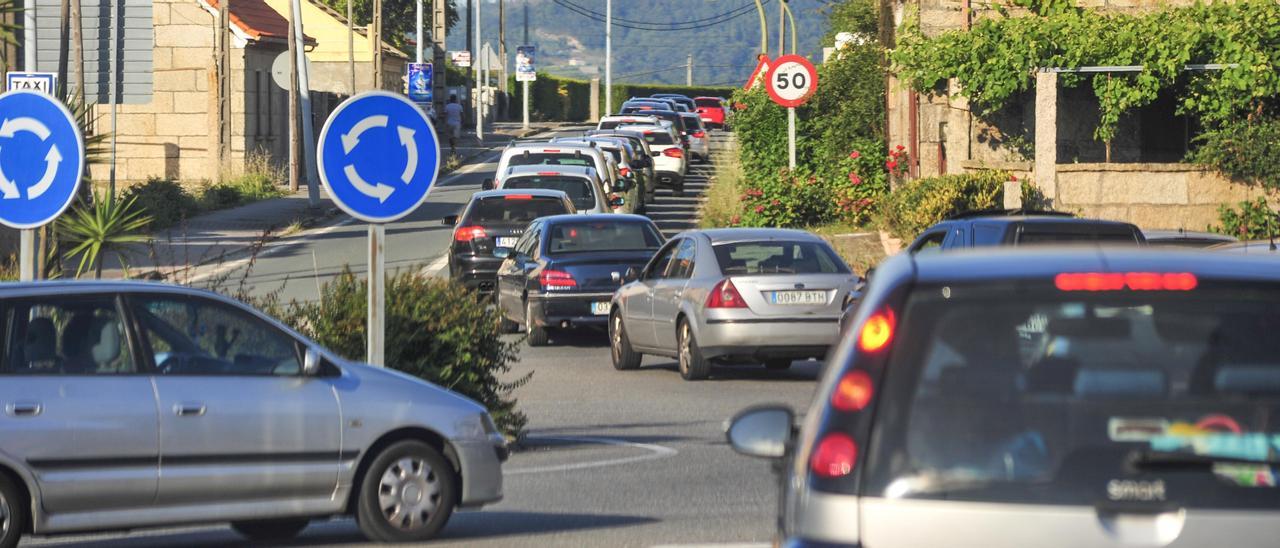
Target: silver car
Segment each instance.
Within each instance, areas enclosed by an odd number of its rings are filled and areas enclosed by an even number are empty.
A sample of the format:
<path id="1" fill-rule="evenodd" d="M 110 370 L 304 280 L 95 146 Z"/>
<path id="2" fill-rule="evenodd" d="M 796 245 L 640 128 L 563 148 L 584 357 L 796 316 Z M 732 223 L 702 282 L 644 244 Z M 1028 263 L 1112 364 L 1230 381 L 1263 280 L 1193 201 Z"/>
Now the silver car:
<path id="1" fill-rule="evenodd" d="M 680 374 L 687 380 L 707 378 L 712 363 L 763 363 L 771 369 L 786 369 L 797 359 L 822 358 L 837 339 L 842 300 L 859 280 L 824 240 L 805 231 L 775 229 L 717 229 L 681 233 L 667 243 L 641 272 L 628 272 L 628 282 L 613 295 L 610 328 L 613 365 L 622 371 L 638 367 L 644 353 L 678 359 Z"/>
<path id="2" fill-rule="evenodd" d="M 161 284 L 49 282 L 0 286 L 4 348 L 0 373 L 0 547 L 15 547 L 21 535 L 128 529 L 187 523 L 230 522 L 237 531 L 254 540 L 277 541 L 295 536 L 314 518 L 353 514 L 365 536 L 376 541 L 423 541 L 440 531 L 456 507 L 476 507 L 502 499 L 502 470 L 508 449 L 485 408 L 467 398 L 396 371 L 347 362 L 248 306 L 211 293 Z"/>

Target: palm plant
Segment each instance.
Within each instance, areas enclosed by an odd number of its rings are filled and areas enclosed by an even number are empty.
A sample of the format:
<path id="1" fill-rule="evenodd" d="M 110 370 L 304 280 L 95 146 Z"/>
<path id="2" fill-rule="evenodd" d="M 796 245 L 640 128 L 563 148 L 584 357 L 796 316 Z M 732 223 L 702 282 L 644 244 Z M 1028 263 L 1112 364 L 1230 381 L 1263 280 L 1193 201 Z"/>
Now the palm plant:
<path id="1" fill-rule="evenodd" d="M 92 204 L 80 204 L 59 219 L 59 230 L 70 246 L 67 257 L 80 256 L 76 276 L 81 278 L 90 268 L 95 269 L 95 278 L 101 278 L 104 266 L 104 255 L 114 253 L 122 266 L 128 268 L 125 252 L 130 244 L 146 242 L 149 238 L 142 230 L 151 222 L 151 218 L 135 207 L 136 198 L 120 201 L 95 193 Z"/>

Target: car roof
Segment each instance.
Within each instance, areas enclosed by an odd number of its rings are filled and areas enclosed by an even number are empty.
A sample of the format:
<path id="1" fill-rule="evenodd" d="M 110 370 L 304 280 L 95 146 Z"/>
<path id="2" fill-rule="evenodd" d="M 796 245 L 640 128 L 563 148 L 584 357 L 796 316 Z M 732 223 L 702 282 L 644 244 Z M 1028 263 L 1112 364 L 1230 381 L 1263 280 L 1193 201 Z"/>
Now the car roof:
<path id="1" fill-rule="evenodd" d="M 1171 230 L 1143 230 L 1144 236 L 1150 241 L 1178 240 L 1182 239 L 1195 240 L 1217 241 L 1226 243 L 1231 242 L 1237 242 L 1236 238 L 1228 235 L 1210 232 L 1197 231 Z"/>
<path id="2" fill-rule="evenodd" d="M 687 231 L 676 236 L 701 234 L 708 238 L 712 244 L 733 243 L 739 242 L 777 240 L 794 241 L 824 241 L 817 236 L 803 230 L 770 228 L 718 228 Z"/>
<path id="3" fill-rule="evenodd" d="M 1280 282 L 1280 272 L 1274 257 L 1245 255 L 1220 254 L 1199 250 L 1181 250 L 1166 248 L 1045 246 L 1032 248 L 982 248 L 924 255 L 900 254 L 889 262 L 913 261 L 917 281 L 931 283 L 954 283 L 1030 279 L 1047 279 L 1061 273 L 1080 272 L 1189 272 L 1200 277 L 1223 280 Z"/>
<path id="4" fill-rule="evenodd" d="M 232 300 L 222 295 L 208 290 L 162 282 L 138 280 L 115 280 L 111 281 L 93 280 L 42 280 L 44 281 L 10 282 L 0 284 L 0 297 L 12 298 L 33 295 L 80 293 L 139 292 L 159 292 L 179 294 L 192 294 L 213 297 L 224 300 Z"/>
<path id="5" fill-rule="evenodd" d="M 1214 252 L 1236 254 L 1249 254 L 1256 253 L 1264 255 L 1278 253 L 1280 250 L 1274 249 L 1271 246 L 1280 244 L 1274 244 L 1269 240 L 1253 240 L 1251 241 L 1237 241 L 1218 244 L 1205 248 L 1206 250 Z"/>
<path id="6" fill-rule="evenodd" d="M 1028 215 L 998 215 L 965 217 L 957 219 L 950 219 L 939 222 L 936 226 L 946 226 L 959 223 L 978 222 L 1034 224 L 1050 224 L 1063 225 L 1067 224 L 1088 225 L 1100 225 L 1120 227 L 1131 227 L 1136 229 L 1135 225 L 1126 222 L 1098 219 L 1072 217 L 1061 215 L 1044 215 L 1030 214 Z"/>
<path id="7" fill-rule="evenodd" d="M 628 118 L 645 118 L 645 117 L 657 119 L 658 117 L 644 114 L 613 114 L 602 117 L 601 121 L 615 121 L 624 120 Z"/>
<path id="8" fill-rule="evenodd" d="M 641 222 L 651 224 L 652 220 L 648 217 L 643 215 L 611 213 L 599 213 L 595 214 L 565 214 L 549 216 L 541 218 L 549 224 L 555 224 L 563 222 L 615 221 L 624 222 Z"/>
<path id="9" fill-rule="evenodd" d="M 561 137 L 553 139 L 553 143 L 563 143 L 576 144 L 580 143 L 589 146 L 596 146 L 597 148 L 618 147 L 622 145 L 615 141 L 609 141 L 607 137 L 593 136 L 586 137 Z"/>
<path id="10" fill-rule="evenodd" d="M 525 142 L 515 143 L 511 145 L 506 149 L 507 151 L 516 150 L 528 150 L 532 151 L 550 149 L 562 149 L 569 148 L 571 152 L 578 149 L 585 151 L 595 148 L 587 144 L 567 144 L 543 141 L 544 142 Z"/>
<path id="11" fill-rule="evenodd" d="M 561 174 L 569 176 L 594 177 L 596 172 L 594 168 L 589 166 L 550 165 L 540 165 L 529 165 L 513 166 L 508 169 L 508 177 L 523 176 L 535 176 L 541 173 L 555 172 Z"/>
<path id="12" fill-rule="evenodd" d="M 472 201 L 476 200 L 502 197 L 510 195 L 529 195 L 537 197 L 562 198 L 568 195 L 562 191 L 546 189 L 497 189 L 477 192 L 472 195 Z"/>

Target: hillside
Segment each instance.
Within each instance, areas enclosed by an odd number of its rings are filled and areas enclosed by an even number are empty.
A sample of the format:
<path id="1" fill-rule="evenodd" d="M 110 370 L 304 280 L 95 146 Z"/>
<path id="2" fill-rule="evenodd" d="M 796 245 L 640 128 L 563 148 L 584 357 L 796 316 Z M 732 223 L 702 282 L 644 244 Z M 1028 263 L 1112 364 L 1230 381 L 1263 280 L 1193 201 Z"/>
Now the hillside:
<path id="1" fill-rule="evenodd" d="M 685 83 L 686 57 L 692 53 L 694 85 L 736 85 L 744 82 L 754 67 L 759 41 L 759 19 L 752 0 L 614 0 L 613 73 L 616 82 Z M 524 38 L 524 14 L 527 4 L 529 41 L 538 48 L 537 68 L 559 75 L 587 78 L 603 75 L 605 31 L 604 24 L 574 11 L 573 6 L 604 14 L 606 0 L 506 0 L 507 22 L 507 46 L 511 57 Z M 827 31 L 824 10 L 828 0 L 791 0 L 790 5 L 801 31 L 799 45 L 802 53 L 816 60 L 821 56 L 820 40 Z M 498 30 L 497 1 L 488 0 L 483 3 L 483 39 L 496 45 Z M 770 55 L 776 55 L 779 10 L 777 0 L 766 0 L 765 7 L 768 22 Z M 717 21 L 716 17 L 727 13 L 740 15 L 730 20 L 695 30 L 664 31 L 635 29 L 626 27 L 668 27 L 680 23 L 688 26 Z M 460 22 L 449 37 L 449 50 L 465 49 L 466 26 Z M 467 0 L 454 0 L 460 14 L 465 12 Z M 786 45 L 790 48 L 790 26 Z"/>

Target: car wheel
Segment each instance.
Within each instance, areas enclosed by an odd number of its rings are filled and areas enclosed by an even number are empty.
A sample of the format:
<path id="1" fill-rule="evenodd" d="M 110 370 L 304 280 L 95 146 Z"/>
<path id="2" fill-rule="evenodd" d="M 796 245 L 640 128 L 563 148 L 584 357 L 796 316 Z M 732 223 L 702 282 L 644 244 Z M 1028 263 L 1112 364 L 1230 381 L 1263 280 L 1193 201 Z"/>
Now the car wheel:
<path id="1" fill-rule="evenodd" d="M 526 303 L 525 312 L 525 324 L 529 346 L 546 346 L 549 341 L 548 333 L 546 328 L 537 325 L 533 320 L 532 307 L 532 303 Z"/>
<path id="2" fill-rule="evenodd" d="M 771 359 L 764 362 L 765 367 L 770 370 L 786 370 L 790 368 L 793 362 L 791 359 Z"/>
<path id="3" fill-rule="evenodd" d="M 682 179 L 680 182 L 676 183 L 673 187 L 673 195 L 676 197 L 684 197 L 684 183 Z"/>
<path id="4" fill-rule="evenodd" d="M 25 529 L 27 521 L 26 511 L 27 505 L 18 488 L 7 476 L 0 474 L 0 548 L 12 548 L 16 546 Z"/>
<path id="5" fill-rule="evenodd" d="M 678 327 L 679 369 L 681 376 L 686 380 L 700 380 L 709 377 L 710 364 L 702 355 L 688 322 L 682 319 Z"/>
<path id="6" fill-rule="evenodd" d="M 292 518 L 288 519 L 262 520 L 232 522 L 231 527 L 239 534 L 251 540 L 261 542 L 278 542 L 285 541 L 295 538 L 311 521 L 307 518 Z"/>
<path id="7" fill-rule="evenodd" d="M 620 312 L 615 310 L 610 320 L 609 331 L 611 346 L 612 361 L 616 370 L 633 370 L 639 367 L 643 355 L 633 350 L 625 330 Z"/>
<path id="8" fill-rule="evenodd" d="M 361 530 L 368 539 L 375 542 L 421 542 L 432 538 L 444 527 L 454 510 L 457 499 L 457 484 L 452 467 L 438 450 L 420 441 L 408 440 L 396 443 L 383 450 L 370 465 L 360 485 L 357 522 Z"/>

